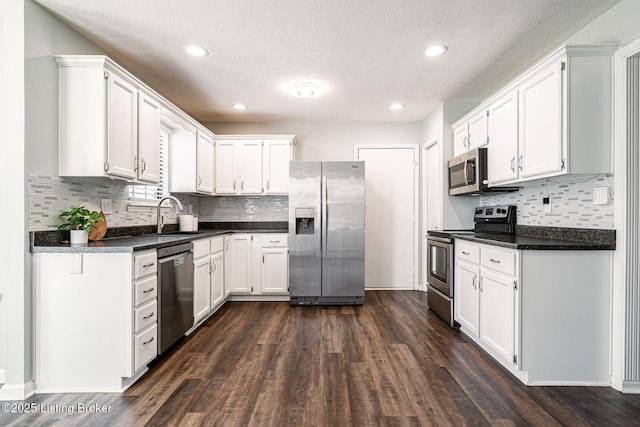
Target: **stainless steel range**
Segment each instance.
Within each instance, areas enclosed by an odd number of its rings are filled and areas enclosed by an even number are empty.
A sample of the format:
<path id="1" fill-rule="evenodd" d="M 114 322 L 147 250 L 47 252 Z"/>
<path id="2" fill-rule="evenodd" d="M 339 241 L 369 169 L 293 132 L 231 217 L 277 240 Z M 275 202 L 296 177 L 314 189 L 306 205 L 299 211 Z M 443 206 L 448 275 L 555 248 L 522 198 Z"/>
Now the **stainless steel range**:
<path id="1" fill-rule="evenodd" d="M 454 319 L 454 255 L 455 235 L 465 234 L 476 235 L 485 235 L 489 234 L 510 235 L 515 234 L 516 216 L 516 206 L 502 206 L 480 207 L 475 209 L 474 218 L 475 226 L 473 230 L 457 230 L 427 231 L 427 275 L 429 308 L 453 327 L 459 326 Z"/>

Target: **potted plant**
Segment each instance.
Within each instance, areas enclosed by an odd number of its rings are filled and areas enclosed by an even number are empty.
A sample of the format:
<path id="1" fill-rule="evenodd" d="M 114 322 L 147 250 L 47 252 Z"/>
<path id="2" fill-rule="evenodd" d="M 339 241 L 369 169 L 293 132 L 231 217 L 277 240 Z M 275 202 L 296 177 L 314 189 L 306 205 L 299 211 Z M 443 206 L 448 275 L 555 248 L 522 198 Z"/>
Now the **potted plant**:
<path id="1" fill-rule="evenodd" d="M 88 244 L 88 234 L 91 227 L 98 221 L 105 221 L 98 211 L 90 211 L 80 204 L 79 206 L 72 208 L 68 211 L 63 212 L 58 216 L 61 218 L 66 218 L 66 222 L 57 228 L 61 230 L 70 230 L 70 240 L 71 244 Z"/>

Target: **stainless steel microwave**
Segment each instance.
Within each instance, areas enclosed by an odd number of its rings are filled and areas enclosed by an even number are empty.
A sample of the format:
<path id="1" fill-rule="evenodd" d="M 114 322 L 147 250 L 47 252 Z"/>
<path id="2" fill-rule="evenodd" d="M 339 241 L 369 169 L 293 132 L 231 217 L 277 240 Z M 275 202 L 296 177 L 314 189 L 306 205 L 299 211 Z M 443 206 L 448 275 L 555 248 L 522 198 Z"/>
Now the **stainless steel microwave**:
<path id="1" fill-rule="evenodd" d="M 487 173 L 487 148 L 477 148 L 453 158 L 448 162 L 449 188 L 449 195 L 478 195 L 491 192 L 502 192 L 517 191 L 519 187 L 489 187 Z"/>

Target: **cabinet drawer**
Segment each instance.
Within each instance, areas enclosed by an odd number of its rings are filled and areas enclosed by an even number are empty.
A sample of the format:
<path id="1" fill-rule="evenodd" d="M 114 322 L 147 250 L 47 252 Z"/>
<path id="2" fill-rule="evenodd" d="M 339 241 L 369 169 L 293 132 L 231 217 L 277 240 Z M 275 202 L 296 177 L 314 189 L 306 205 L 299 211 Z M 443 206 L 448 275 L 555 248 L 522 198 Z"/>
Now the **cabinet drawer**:
<path id="1" fill-rule="evenodd" d="M 157 273 L 157 255 L 156 251 L 151 251 L 149 252 L 145 252 L 135 255 L 134 256 L 134 279 L 138 279 L 138 278 Z"/>
<path id="2" fill-rule="evenodd" d="M 481 267 L 487 268 L 513 276 L 516 274 L 516 253 L 511 251 L 501 250 L 488 247 L 483 247 L 481 254 Z"/>
<path id="3" fill-rule="evenodd" d="M 157 276 L 154 275 L 146 279 L 136 282 L 134 286 L 135 288 L 135 304 L 136 306 L 141 304 L 152 299 L 155 299 L 157 295 Z"/>
<path id="4" fill-rule="evenodd" d="M 156 323 L 157 317 L 157 302 L 158 301 L 154 300 L 134 310 L 135 324 L 135 333 L 139 332 L 144 329 L 148 326 Z"/>
<path id="5" fill-rule="evenodd" d="M 455 255 L 456 259 L 463 260 L 476 264 L 480 264 L 480 247 L 476 245 L 465 242 L 461 240 L 457 239 L 455 242 Z"/>
<path id="6" fill-rule="evenodd" d="M 267 234 L 261 236 L 261 247 L 288 247 L 288 234 Z"/>
<path id="7" fill-rule="evenodd" d="M 157 356 L 157 345 L 158 341 L 157 336 L 157 325 L 153 325 L 150 329 L 140 334 L 136 334 L 134 337 L 134 370 L 136 371 L 152 360 Z"/>
<path id="8" fill-rule="evenodd" d="M 201 240 L 197 240 L 193 241 L 193 254 L 194 259 L 200 258 L 204 256 L 208 256 L 210 254 L 211 240 L 209 239 L 203 239 Z"/>
<path id="9" fill-rule="evenodd" d="M 224 241 L 223 237 L 219 237 L 217 238 L 211 239 L 210 253 L 214 254 L 218 252 L 223 251 Z"/>

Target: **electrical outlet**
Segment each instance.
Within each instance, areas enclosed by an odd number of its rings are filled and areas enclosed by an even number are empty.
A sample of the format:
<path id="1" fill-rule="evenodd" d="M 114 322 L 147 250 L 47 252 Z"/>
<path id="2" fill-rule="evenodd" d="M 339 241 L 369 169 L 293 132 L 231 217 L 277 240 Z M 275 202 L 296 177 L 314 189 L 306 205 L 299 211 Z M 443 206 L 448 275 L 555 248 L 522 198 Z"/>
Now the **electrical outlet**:
<path id="1" fill-rule="evenodd" d="M 83 261 L 82 254 L 74 254 L 72 255 L 71 256 L 71 267 L 70 274 L 82 274 Z"/>
<path id="2" fill-rule="evenodd" d="M 111 214 L 113 213 L 112 200 L 110 199 L 101 199 L 101 209 L 104 214 Z"/>
<path id="3" fill-rule="evenodd" d="M 544 213 L 551 213 L 552 211 L 552 206 L 550 202 L 550 198 L 548 197 L 544 197 L 543 199 Z"/>
<path id="4" fill-rule="evenodd" d="M 610 197 L 609 188 L 607 187 L 597 187 L 594 189 L 593 198 L 593 203 L 597 205 L 608 205 L 610 201 Z"/>

